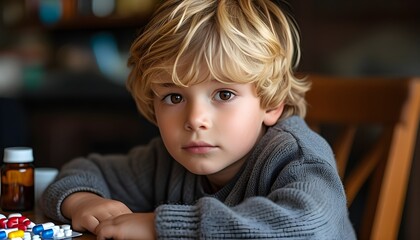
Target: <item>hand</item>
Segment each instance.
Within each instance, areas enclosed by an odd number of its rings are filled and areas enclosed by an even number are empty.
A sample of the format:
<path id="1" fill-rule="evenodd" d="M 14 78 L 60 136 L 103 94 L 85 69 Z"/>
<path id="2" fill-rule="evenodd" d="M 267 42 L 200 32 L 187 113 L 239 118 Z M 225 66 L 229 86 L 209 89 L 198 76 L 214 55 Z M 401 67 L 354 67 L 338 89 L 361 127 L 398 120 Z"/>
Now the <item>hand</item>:
<path id="1" fill-rule="evenodd" d="M 103 221 L 114 218 L 122 214 L 133 213 L 126 205 L 121 202 L 115 200 L 107 199 L 101 197 L 93 193 L 85 192 L 78 192 L 70 195 L 64 200 L 61 208 L 64 216 L 72 220 L 72 228 L 77 231 L 83 231 L 87 230 L 93 233 L 95 232 L 95 228 Z"/>
<path id="2" fill-rule="evenodd" d="M 156 239 L 156 234 L 154 222 L 155 214 L 153 213 L 131 213 L 129 214 L 125 214 L 102 221 L 99 224 L 96 228 L 94 232 L 97 236 L 97 239 Z"/>

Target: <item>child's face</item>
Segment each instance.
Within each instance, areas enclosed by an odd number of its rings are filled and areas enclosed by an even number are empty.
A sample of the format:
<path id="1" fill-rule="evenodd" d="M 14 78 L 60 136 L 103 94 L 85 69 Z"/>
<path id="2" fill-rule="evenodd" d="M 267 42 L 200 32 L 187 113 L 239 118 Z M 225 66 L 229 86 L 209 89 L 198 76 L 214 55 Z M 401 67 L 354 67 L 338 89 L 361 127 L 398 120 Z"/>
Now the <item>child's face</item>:
<path id="1" fill-rule="evenodd" d="M 214 184 L 224 185 L 236 174 L 242 165 L 247 155 L 264 132 L 264 124 L 270 113 L 260 107 L 260 99 L 256 96 L 254 84 L 224 84 L 217 81 L 208 81 L 188 87 L 178 87 L 168 81 L 168 83 L 160 84 L 153 88 L 156 93 L 154 100 L 154 105 L 157 123 L 165 145 L 169 152 L 177 161 L 194 174 L 207 175 L 210 181 Z"/>

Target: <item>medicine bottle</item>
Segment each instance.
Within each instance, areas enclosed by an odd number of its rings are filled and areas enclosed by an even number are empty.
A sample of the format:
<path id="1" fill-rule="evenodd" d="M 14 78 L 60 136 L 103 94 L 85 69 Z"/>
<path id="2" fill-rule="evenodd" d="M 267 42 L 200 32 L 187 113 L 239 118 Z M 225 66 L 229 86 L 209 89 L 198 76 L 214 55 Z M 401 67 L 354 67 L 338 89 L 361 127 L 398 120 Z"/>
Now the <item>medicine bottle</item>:
<path id="1" fill-rule="evenodd" d="M 25 147 L 11 147 L 4 150 L 3 164 L 1 168 L 1 189 L 0 206 L 3 211 L 25 211 L 33 209 L 34 205 L 34 179 L 33 152 L 31 148 Z"/>

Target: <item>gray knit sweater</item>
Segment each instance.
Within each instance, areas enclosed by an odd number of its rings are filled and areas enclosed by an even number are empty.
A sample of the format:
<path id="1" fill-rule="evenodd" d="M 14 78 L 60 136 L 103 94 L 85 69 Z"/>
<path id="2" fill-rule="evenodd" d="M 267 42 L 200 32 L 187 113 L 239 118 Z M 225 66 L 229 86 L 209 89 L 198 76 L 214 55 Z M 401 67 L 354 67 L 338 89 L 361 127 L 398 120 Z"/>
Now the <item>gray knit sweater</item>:
<path id="1" fill-rule="evenodd" d="M 93 154 L 86 158 L 76 159 L 63 166 L 57 180 L 44 193 L 42 207 L 47 216 L 59 221 L 68 222 L 61 214 L 60 205 L 69 194 L 79 191 L 88 191 L 96 193 L 106 198 L 112 198 L 122 201 L 134 212 L 154 211 L 156 215 L 156 226 L 157 234 L 160 239 L 251 239 L 356 239 L 354 231 L 348 217 L 345 194 L 337 171 L 333 154 L 325 140 L 310 130 L 301 118 L 295 116 L 281 121 L 276 125 L 270 128 L 253 150 L 244 166 L 234 179 L 215 194 L 205 194 L 204 177 L 191 174 L 174 160 L 165 149 L 160 137 L 152 141 L 148 145 L 135 148 L 127 155 L 103 155 Z"/>

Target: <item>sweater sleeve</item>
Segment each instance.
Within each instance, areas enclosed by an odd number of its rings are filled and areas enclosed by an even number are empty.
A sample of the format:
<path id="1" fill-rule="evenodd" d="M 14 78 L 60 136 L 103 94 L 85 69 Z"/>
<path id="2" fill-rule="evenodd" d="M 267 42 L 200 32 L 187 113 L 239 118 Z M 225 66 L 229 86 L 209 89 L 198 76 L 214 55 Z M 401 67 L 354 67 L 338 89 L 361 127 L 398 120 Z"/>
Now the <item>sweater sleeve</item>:
<path id="1" fill-rule="evenodd" d="M 267 196 L 256 196 L 247 198 L 236 206 L 229 206 L 215 198 L 209 197 L 201 198 L 194 206 L 180 205 L 162 205 L 156 211 L 156 223 L 159 239 L 181 238 L 192 239 L 202 238 L 207 239 L 253 239 L 257 238 L 272 239 L 355 239 L 353 231 L 349 226 L 346 204 L 340 185 L 335 178 L 334 170 L 330 165 L 313 162 L 303 164 L 291 164 L 285 167 L 277 181 L 273 185 L 274 190 Z"/>
<path id="2" fill-rule="evenodd" d="M 71 161 L 62 167 L 56 180 L 43 192 L 39 207 L 40 207 L 46 216 L 61 222 L 69 222 L 69 220 L 64 217 L 61 212 L 61 205 L 66 197 L 73 193 L 82 191 L 95 193 L 104 197 L 108 197 L 110 194 L 102 175 L 96 165 L 87 159 L 83 158 L 79 158 Z"/>
<path id="3" fill-rule="evenodd" d="M 91 192 L 106 198 L 111 198 L 123 202 L 133 211 L 153 211 L 156 205 L 156 189 L 163 189 L 161 185 L 166 183 L 165 177 L 170 170 L 170 164 L 158 163 L 156 159 L 160 159 L 160 161 L 169 162 L 167 152 L 163 150 L 162 144 L 156 139 L 147 145 L 137 147 L 132 150 L 126 155 L 107 155 L 91 154 L 84 158 L 75 159 L 64 165 L 61 169 L 57 178 L 46 190 L 43 194 L 40 206 L 46 216 L 61 222 L 70 222 L 61 213 L 61 205 L 66 197 L 75 192 Z M 156 182 L 150 180 L 160 178 L 160 181 Z"/>

